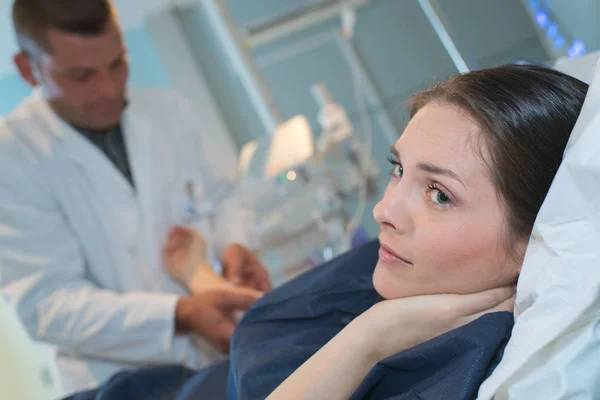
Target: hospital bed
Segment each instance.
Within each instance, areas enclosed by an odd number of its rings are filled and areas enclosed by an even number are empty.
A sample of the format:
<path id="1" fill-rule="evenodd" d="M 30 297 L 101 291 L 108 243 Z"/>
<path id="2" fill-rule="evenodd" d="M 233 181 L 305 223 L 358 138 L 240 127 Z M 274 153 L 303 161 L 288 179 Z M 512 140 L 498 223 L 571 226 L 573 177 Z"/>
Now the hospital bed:
<path id="1" fill-rule="evenodd" d="M 565 154 L 565 159 L 538 217 L 517 290 L 516 323 L 501 363 L 480 388 L 478 399 L 512 400 L 591 399 L 600 398 L 600 276 L 598 269 L 600 258 L 600 195 L 597 185 L 600 175 L 600 69 L 599 63 L 594 75 L 587 69 L 579 69 L 580 76 L 596 76 Z M 25 331 L 11 305 L 4 298 L 0 301 L 0 399 L 53 400 L 60 396 L 60 380 L 55 365 Z M 249 173 L 248 184 L 263 184 L 266 195 L 275 197 L 269 203 L 259 196 L 253 200 L 257 206 L 262 205 L 263 235 L 273 252 L 282 244 L 277 242 L 277 223 L 270 222 L 272 206 L 278 202 L 311 209 L 320 198 L 302 197 L 308 192 L 319 186 L 320 173 L 324 171 L 319 159 L 312 160 L 316 153 L 310 139 L 304 134 L 303 141 L 311 151 L 285 165 L 268 170 L 266 182 L 252 176 L 252 160 L 270 147 L 258 143 L 247 148 L 243 167 L 244 173 Z M 339 218 L 340 205 L 334 203 L 322 211 L 324 218 Z M 293 220 L 295 207 L 291 207 L 289 224 L 283 226 L 291 232 L 306 221 Z M 296 120 L 289 129 L 306 130 L 306 121 Z M 283 196 L 274 196 L 282 192 L 290 194 L 301 200 L 291 203 Z M 263 161 L 257 164 L 261 175 L 265 173 L 264 165 L 272 165 Z M 319 177 L 314 181 L 303 178 L 304 173 Z M 565 200 L 581 207 L 565 207 Z M 559 68 L 568 73 L 567 62 Z M 265 160 L 269 159 L 267 150 L 263 154 Z M 323 180 L 325 188 L 331 181 Z M 349 185 L 350 190 L 357 190 L 356 186 Z"/>

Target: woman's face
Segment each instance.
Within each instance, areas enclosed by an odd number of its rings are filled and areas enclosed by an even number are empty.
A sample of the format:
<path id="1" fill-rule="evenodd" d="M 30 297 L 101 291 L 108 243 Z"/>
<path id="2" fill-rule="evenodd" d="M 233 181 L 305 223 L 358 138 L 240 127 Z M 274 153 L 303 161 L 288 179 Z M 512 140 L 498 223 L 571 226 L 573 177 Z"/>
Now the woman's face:
<path id="1" fill-rule="evenodd" d="M 497 192 L 488 175 L 478 147 L 480 130 L 474 121 L 458 107 L 435 100 L 423 108 L 414 116 L 402 136 L 393 147 L 391 160 L 394 165 L 391 178 L 383 198 L 374 209 L 375 220 L 380 224 L 380 254 L 373 278 L 375 287 L 379 294 L 387 299 L 426 294 L 451 293 L 472 293 L 510 284 L 516 281 L 522 263 L 508 253 L 505 243 L 506 229 L 503 211 Z M 521 250 L 525 248 L 526 241 L 517 245 L 523 246 Z"/>

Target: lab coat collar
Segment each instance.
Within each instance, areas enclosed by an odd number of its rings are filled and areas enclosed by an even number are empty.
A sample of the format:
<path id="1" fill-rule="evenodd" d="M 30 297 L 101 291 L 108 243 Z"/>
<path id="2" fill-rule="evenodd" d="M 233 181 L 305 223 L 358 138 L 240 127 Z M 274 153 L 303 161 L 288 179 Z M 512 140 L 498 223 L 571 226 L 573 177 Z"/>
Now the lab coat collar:
<path id="1" fill-rule="evenodd" d="M 44 97 L 41 89 L 35 88 L 33 95 L 34 108 L 43 121 L 50 133 L 65 147 L 67 155 L 72 161 L 86 169 L 102 174 L 109 182 L 113 182 L 127 192 L 133 195 L 135 190 L 117 168 L 99 149 L 72 126 L 57 115 L 52 109 Z M 149 124 L 142 115 L 137 115 L 128 108 L 124 112 L 122 124 L 123 132 L 127 145 L 129 160 L 137 187 L 144 178 L 143 168 L 148 150 L 148 138 L 138 138 L 137 130 L 148 133 Z M 138 156 L 137 151 L 142 152 L 145 156 Z"/>
<path id="2" fill-rule="evenodd" d="M 103 176 L 102 184 L 107 183 L 120 188 L 130 195 L 135 195 L 136 189 L 142 211 L 148 218 L 152 216 L 153 187 L 151 170 L 153 142 L 153 131 L 152 116 L 136 106 L 135 101 L 128 105 L 124 113 L 122 121 L 123 136 L 127 147 L 130 166 L 136 186 L 135 190 L 123 175 L 101 151 L 72 127 L 58 116 L 51 108 L 43 96 L 40 89 L 35 89 L 31 99 L 34 112 L 41 118 L 42 126 L 58 141 L 63 145 L 69 158 L 84 169 L 92 171 Z"/>
<path id="3" fill-rule="evenodd" d="M 151 116 L 144 112 L 133 107 L 129 106 L 124 115 L 122 126 L 124 138 L 128 152 L 129 162 L 133 177 L 140 200 L 141 206 L 144 213 L 148 218 L 152 218 L 153 197 L 152 155 L 154 139 L 154 135 Z"/>
<path id="4" fill-rule="evenodd" d="M 37 87 L 33 89 L 31 100 L 35 111 L 48 126 L 47 127 L 52 135 L 61 140 L 65 138 L 63 127 L 63 122 L 51 108 L 44 96 L 41 88 Z"/>
<path id="5" fill-rule="evenodd" d="M 37 87 L 33 89 L 31 99 L 35 106 L 36 111 L 39 113 L 43 120 L 48 122 L 51 133 L 57 138 L 63 140 L 65 139 L 65 125 L 70 127 L 73 130 L 77 132 L 83 132 L 84 130 L 72 125 L 61 118 L 54 112 L 45 98 L 41 88 Z M 124 110 L 124 119 L 130 102 L 126 100 Z"/>

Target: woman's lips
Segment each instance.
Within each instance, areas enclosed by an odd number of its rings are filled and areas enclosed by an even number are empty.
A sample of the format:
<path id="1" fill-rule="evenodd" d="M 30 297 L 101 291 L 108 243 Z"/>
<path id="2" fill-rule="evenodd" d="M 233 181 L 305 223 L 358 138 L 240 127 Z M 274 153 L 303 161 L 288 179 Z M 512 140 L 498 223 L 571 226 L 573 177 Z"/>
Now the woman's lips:
<path id="1" fill-rule="evenodd" d="M 387 264 L 406 266 L 412 266 L 412 263 L 406 260 L 397 254 L 388 246 L 381 244 L 379 251 L 379 260 L 384 263 Z"/>

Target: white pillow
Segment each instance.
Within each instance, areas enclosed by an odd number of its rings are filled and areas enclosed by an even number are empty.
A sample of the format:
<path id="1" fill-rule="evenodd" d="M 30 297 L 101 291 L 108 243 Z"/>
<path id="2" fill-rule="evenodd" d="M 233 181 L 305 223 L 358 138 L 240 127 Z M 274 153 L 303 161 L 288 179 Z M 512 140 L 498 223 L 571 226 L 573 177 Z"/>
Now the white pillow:
<path id="1" fill-rule="evenodd" d="M 513 400 L 600 399 L 600 91 L 600 62 L 596 67 L 591 87 L 565 153 L 565 157 L 537 218 L 518 285 L 515 311 L 516 323 L 502 361 L 489 379 L 484 382 L 479 391 L 479 399 Z"/>

